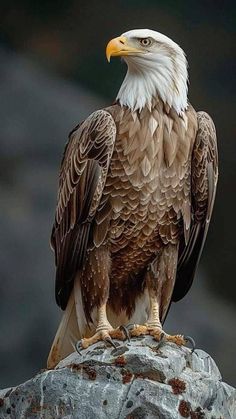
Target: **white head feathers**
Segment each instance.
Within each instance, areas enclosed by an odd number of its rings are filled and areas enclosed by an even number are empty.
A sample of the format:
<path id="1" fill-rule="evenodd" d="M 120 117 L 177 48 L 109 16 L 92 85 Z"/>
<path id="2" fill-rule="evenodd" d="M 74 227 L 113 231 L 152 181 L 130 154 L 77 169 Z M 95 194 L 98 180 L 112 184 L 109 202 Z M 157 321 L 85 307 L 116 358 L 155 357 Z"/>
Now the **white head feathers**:
<path id="1" fill-rule="evenodd" d="M 154 98 L 158 97 L 165 103 L 180 113 L 187 108 L 188 75 L 187 70 L 187 61 L 183 50 L 174 42 L 166 36 L 155 31 L 138 29 L 126 32 L 121 36 L 126 38 L 127 43 L 140 50 L 137 54 L 125 55 L 124 58 L 128 67 L 127 73 L 119 91 L 117 97 L 121 105 L 127 106 L 133 110 L 140 110 L 145 106 L 151 107 Z"/>

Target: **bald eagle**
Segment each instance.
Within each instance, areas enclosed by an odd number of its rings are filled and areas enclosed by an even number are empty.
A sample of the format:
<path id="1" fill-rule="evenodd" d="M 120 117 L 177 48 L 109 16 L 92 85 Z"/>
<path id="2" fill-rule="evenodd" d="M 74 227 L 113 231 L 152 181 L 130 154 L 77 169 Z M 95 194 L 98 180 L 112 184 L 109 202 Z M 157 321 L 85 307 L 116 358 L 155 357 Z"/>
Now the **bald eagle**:
<path id="1" fill-rule="evenodd" d="M 163 338 L 181 345 L 186 342 L 183 335 L 171 336 L 163 331 L 162 326 L 171 303 L 182 299 L 191 287 L 207 233 L 214 203 L 218 174 L 217 146 L 215 128 L 212 120 L 207 113 L 195 111 L 187 99 L 188 83 L 187 62 L 183 50 L 169 38 L 155 31 L 138 29 L 127 32 L 107 43 L 106 53 L 108 62 L 112 56 L 123 57 L 127 65 L 127 73 L 113 105 L 94 112 L 71 132 L 64 154 L 60 172 L 58 198 L 51 240 L 55 254 L 56 272 L 56 302 L 65 311 L 54 340 L 48 359 L 48 367 L 53 367 L 63 358 L 73 351 L 73 342 L 80 340 L 80 347 L 85 348 L 100 340 L 125 339 L 126 331 L 121 325 L 132 324 L 130 336 L 150 334 L 157 340 Z"/>

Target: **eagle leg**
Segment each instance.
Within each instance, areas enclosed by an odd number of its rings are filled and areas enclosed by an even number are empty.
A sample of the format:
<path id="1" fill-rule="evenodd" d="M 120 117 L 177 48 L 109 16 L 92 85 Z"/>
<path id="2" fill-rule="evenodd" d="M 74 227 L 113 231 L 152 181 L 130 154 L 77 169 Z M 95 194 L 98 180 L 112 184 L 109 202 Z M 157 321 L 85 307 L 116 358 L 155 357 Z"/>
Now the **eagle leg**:
<path id="1" fill-rule="evenodd" d="M 157 298 L 154 296 L 150 296 L 150 309 L 149 316 L 147 322 L 143 325 L 128 325 L 128 329 L 130 330 L 130 335 L 133 337 L 143 336 L 146 335 L 150 335 L 157 341 L 161 344 L 165 342 L 172 342 L 180 346 L 186 345 L 187 341 L 191 343 L 193 350 L 195 346 L 193 339 L 182 335 L 169 335 L 163 331 L 159 316 L 159 306 Z"/>
<path id="2" fill-rule="evenodd" d="M 150 310 L 148 319 L 146 323 L 142 325 L 140 324 L 131 324 L 127 325 L 127 329 L 129 330 L 131 337 L 137 337 L 147 335 L 153 335 L 158 340 L 160 340 L 161 335 L 163 332 L 161 323 L 159 317 L 159 306 L 156 298 L 154 297 L 150 297 Z"/>

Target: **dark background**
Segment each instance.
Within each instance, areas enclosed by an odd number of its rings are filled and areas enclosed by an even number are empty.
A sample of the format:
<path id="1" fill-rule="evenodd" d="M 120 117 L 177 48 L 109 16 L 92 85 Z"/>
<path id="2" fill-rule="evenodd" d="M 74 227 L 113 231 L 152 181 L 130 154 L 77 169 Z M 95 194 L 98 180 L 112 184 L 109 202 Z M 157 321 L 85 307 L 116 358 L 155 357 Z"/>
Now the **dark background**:
<path id="1" fill-rule="evenodd" d="M 166 326 L 170 330 L 187 333 L 195 337 L 198 346 L 207 351 L 214 357 L 226 381 L 235 385 L 236 372 L 233 363 L 236 347 L 235 314 L 235 292 L 236 288 L 235 265 L 235 210 L 236 163 L 235 80 L 236 67 L 235 54 L 235 41 L 236 3 L 228 1 L 144 1 L 138 0 L 94 1 L 70 1 L 22 0 L 2 3 L 0 13 L 2 19 L 0 45 L 0 175 L 1 209 L 0 228 L 0 387 L 14 385 L 28 378 L 44 366 L 48 350 L 60 316 L 54 300 L 54 260 L 49 245 L 50 230 L 54 215 L 59 164 L 67 135 L 71 128 L 95 109 L 109 104 L 114 99 L 125 73 L 125 66 L 116 59 L 109 66 L 106 61 L 104 49 L 109 40 L 127 30 L 146 27 L 162 32 L 180 44 L 188 58 L 190 83 L 189 98 L 196 110 L 206 110 L 212 117 L 217 127 L 220 161 L 220 177 L 215 208 L 207 242 L 195 283 L 187 297 L 171 310 Z"/>

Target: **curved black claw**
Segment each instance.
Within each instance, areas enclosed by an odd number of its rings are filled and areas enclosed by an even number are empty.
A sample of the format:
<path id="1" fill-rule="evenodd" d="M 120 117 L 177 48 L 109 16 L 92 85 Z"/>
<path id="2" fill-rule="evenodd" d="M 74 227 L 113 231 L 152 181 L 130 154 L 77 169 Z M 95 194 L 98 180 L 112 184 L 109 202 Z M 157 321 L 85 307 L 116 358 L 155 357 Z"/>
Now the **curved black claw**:
<path id="1" fill-rule="evenodd" d="M 156 349 L 158 349 L 162 346 L 165 341 L 165 334 L 163 331 L 160 336 L 160 339 L 156 347 Z"/>
<path id="2" fill-rule="evenodd" d="M 196 346 L 195 342 L 193 338 L 189 336 L 184 336 L 184 341 L 185 339 L 186 343 L 190 343 L 191 347 L 191 353 L 193 353 L 196 347 Z"/>
<path id="3" fill-rule="evenodd" d="M 116 349 L 120 346 L 119 345 L 118 343 L 117 346 L 110 336 L 108 336 L 103 340 L 106 340 L 104 341 L 108 343 L 112 346 L 114 346 L 112 347 Z"/>
<path id="4" fill-rule="evenodd" d="M 130 343 L 130 336 L 128 328 L 123 325 L 122 324 L 119 328 L 124 334 L 126 338 L 126 341 L 127 339 Z"/>
<path id="5" fill-rule="evenodd" d="M 75 348 L 79 355 L 82 355 L 81 351 L 79 350 L 83 349 L 81 344 L 81 340 L 79 341 L 77 341 L 76 345 L 75 343 Z"/>
<path id="6" fill-rule="evenodd" d="M 131 323 L 129 324 L 128 324 L 125 326 L 127 330 L 128 331 L 134 329 L 136 325 Z"/>
<path id="7" fill-rule="evenodd" d="M 111 354 L 114 356 L 118 356 L 122 355 L 126 352 L 130 350 L 129 349 L 127 346 L 120 346 L 122 345 L 118 346 L 117 345 L 116 349 L 112 349 Z"/>

